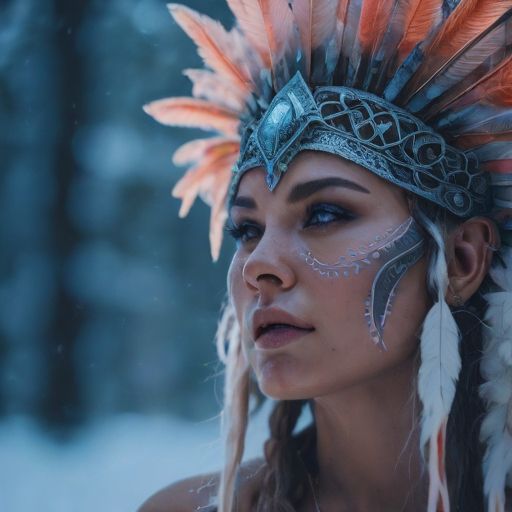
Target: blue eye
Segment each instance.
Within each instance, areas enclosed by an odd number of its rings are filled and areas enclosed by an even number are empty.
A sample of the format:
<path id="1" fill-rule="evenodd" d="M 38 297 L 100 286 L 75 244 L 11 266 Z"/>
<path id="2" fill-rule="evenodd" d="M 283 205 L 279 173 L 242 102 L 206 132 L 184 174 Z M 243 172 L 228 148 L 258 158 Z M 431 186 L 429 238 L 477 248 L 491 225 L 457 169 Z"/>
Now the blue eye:
<path id="1" fill-rule="evenodd" d="M 256 224 L 248 222 L 243 222 L 239 225 L 235 225 L 230 219 L 225 228 L 225 232 L 233 238 L 237 244 L 246 243 L 252 240 L 261 236 L 262 232 L 261 227 Z"/>
<path id="2" fill-rule="evenodd" d="M 313 226 L 322 226 L 338 221 L 344 221 L 353 220 L 356 216 L 351 212 L 334 204 L 315 204 L 308 208 L 306 227 Z"/>

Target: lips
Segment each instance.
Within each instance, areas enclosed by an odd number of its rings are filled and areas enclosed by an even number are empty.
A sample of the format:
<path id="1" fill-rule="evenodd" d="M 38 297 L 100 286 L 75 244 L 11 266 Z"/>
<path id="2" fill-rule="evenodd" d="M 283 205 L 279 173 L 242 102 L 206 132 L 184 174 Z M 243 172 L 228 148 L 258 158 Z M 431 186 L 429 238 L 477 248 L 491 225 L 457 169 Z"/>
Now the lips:
<path id="1" fill-rule="evenodd" d="M 253 338 L 257 344 L 264 344 L 272 346 L 277 346 L 297 338 L 308 332 L 314 331 L 314 326 L 283 310 L 276 308 L 256 309 L 252 319 L 252 328 Z"/>

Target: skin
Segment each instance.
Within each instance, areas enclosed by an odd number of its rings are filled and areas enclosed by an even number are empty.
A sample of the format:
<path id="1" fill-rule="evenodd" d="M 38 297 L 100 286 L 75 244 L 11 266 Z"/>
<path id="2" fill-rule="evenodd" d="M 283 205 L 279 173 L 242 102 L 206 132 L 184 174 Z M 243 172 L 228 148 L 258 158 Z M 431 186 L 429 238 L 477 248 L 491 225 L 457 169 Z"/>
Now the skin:
<path id="1" fill-rule="evenodd" d="M 296 158 L 274 192 L 270 192 L 264 185 L 264 171 L 257 168 L 243 177 L 236 198 L 252 198 L 255 207 L 234 206 L 230 213 L 234 225 L 250 222 L 259 228 L 251 228 L 239 243 L 228 274 L 229 289 L 241 328 L 244 351 L 264 394 L 276 399 L 314 399 L 317 425 L 320 491 L 322 510 L 366 510 L 386 506 L 391 510 L 401 510 L 412 484 L 419 479 L 419 460 L 413 453 L 400 455 L 414 424 L 411 402 L 412 381 L 417 372 L 418 331 L 430 304 L 425 285 L 426 267 L 425 258 L 408 271 L 400 284 L 393 308 L 401 313 L 389 316 L 386 326 L 387 353 L 378 350 L 371 340 L 364 316 L 364 303 L 379 266 L 375 265 L 348 279 L 325 279 L 314 272 L 296 254 L 303 245 L 324 259 L 334 261 L 349 249 L 370 241 L 390 228 L 397 227 L 410 216 L 408 203 L 402 191 L 356 165 L 329 154 L 306 152 Z M 279 307 L 315 327 L 314 331 L 283 347 L 276 349 L 261 349 L 254 343 L 250 319 L 256 307 Z M 299 183 L 330 177 L 340 177 L 356 185 L 349 188 L 340 186 L 326 187 L 292 204 L 288 203 L 288 196 Z M 350 211 L 353 218 L 343 218 L 321 205 L 334 205 Z M 409 505 L 417 505 L 417 498 L 409 496 Z M 423 498 L 423 486 L 417 493 Z"/>
<path id="2" fill-rule="evenodd" d="M 400 315 L 390 316 L 386 329 L 389 346 L 388 354 L 377 350 L 370 338 L 364 315 L 364 304 L 379 266 L 375 264 L 348 278 L 328 280 L 312 270 L 298 254 L 305 245 L 322 260 L 335 261 L 350 249 L 374 240 L 376 236 L 403 223 L 410 215 L 408 203 L 402 191 L 356 165 L 329 154 L 304 152 L 296 158 L 274 192 L 270 192 L 263 184 L 264 171 L 258 168 L 243 176 L 236 199 L 251 198 L 256 207 L 232 206 L 231 221 L 238 226 L 250 223 L 244 238 L 239 243 L 228 274 L 228 285 L 242 333 L 244 351 L 257 377 L 260 388 L 266 395 L 276 399 L 327 398 L 334 393 L 345 392 L 364 383 L 379 380 L 403 365 L 413 363 L 418 344 L 416 334 L 429 306 L 425 283 L 426 264 L 424 260 L 411 269 L 400 284 L 394 308 Z M 280 349 L 262 350 L 255 345 L 252 334 L 251 317 L 257 307 L 278 307 L 314 326 L 315 331 Z M 369 192 L 338 186 L 328 186 L 292 204 L 287 203 L 289 194 L 298 184 L 330 177 L 340 177 Z M 348 210 L 353 218 L 343 218 L 332 206 Z"/>
<path id="3" fill-rule="evenodd" d="M 253 169 L 242 177 L 235 204 L 230 212 L 231 222 L 243 231 L 228 273 L 228 286 L 241 330 L 244 353 L 264 394 L 275 399 L 311 399 L 314 403 L 317 430 L 318 492 L 322 512 L 416 511 L 425 509 L 428 486 L 427 473 L 422 474 L 418 438 L 419 403 L 414 389 L 419 363 L 419 335 L 422 323 L 431 303 L 426 291 L 427 262 L 425 256 L 409 270 L 400 282 L 391 314 L 386 322 L 384 334 L 388 350 L 384 353 L 372 343 L 364 315 L 364 302 L 379 266 L 375 264 L 350 278 L 326 279 L 310 268 L 300 256 L 300 249 L 307 248 L 326 261 L 335 261 L 349 249 L 359 246 L 405 221 L 410 215 L 409 204 L 403 191 L 355 164 L 325 153 L 303 152 L 295 158 L 276 189 L 271 193 L 264 184 L 264 169 Z M 447 255 L 450 284 L 447 301 L 468 300 L 476 291 L 487 273 L 492 257 L 489 246 L 499 246 L 498 235 L 491 221 L 475 217 L 459 226 L 447 238 Z M 315 330 L 278 349 L 261 349 L 254 342 L 250 320 L 257 307 L 278 307 L 312 325 Z M 204 506 L 217 491 L 219 475 L 206 475 L 180 482 L 160 492 L 143 505 L 141 512 L 183 512 Z M 250 499 L 260 488 L 263 461 L 256 460 L 243 467 L 239 510 L 249 510 Z M 342 178 L 346 186 L 327 186 L 290 204 L 289 197 L 299 184 L 325 178 Z M 305 511 L 316 510 L 310 494 L 299 509 Z"/>

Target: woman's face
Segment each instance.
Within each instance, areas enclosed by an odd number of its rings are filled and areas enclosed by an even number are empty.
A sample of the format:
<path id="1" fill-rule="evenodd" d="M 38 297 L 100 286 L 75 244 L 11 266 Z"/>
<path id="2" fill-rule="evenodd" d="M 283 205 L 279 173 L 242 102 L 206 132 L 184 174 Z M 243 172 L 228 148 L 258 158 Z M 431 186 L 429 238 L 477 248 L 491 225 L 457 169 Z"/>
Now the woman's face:
<path id="1" fill-rule="evenodd" d="M 270 192 L 265 183 L 265 171 L 259 168 L 248 171 L 242 179 L 229 216 L 238 245 L 228 273 L 228 286 L 241 330 L 244 352 L 257 377 L 262 393 L 277 399 L 303 399 L 324 396 L 379 377 L 410 361 L 417 348 L 417 334 L 429 305 L 426 289 L 426 257 L 409 268 L 396 288 L 391 312 L 385 323 L 384 338 L 387 350 L 378 347 L 370 334 L 365 308 L 374 279 L 383 264 L 372 249 L 382 245 L 390 234 L 410 218 L 408 203 L 402 191 L 359 166 L 335 156 L 318 152 L 302 152 L 293 161 L 275 190 Z M 338 272 L 324 272 L 325 265 L 338 264 Z"/>

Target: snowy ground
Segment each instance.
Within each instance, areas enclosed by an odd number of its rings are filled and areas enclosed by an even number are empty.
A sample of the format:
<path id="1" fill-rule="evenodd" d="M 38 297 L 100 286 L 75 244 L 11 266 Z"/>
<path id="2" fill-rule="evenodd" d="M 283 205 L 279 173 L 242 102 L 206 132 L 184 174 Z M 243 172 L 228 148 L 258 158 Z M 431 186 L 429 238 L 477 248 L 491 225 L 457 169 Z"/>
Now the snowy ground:
<path id="1" fill-rule="evenodd" d="M 0 512 L 133 512 L 153 492 L 173 481 L 196 473 L 219 469 L 221 457 L 221 446 L 217 419 L 199 424 L 191 424 L 165 417 L 152 417 L 128 415 L 110 418 L 89 426 L 70 443 L 61 445 L 47 438 L 28 419 L 12 418 L 0 424 Z M 265 415 L 261 414 L 254 420 L 248 436 L 247 459 L 260 454 L 263 441 L 267 436 Z"/>

